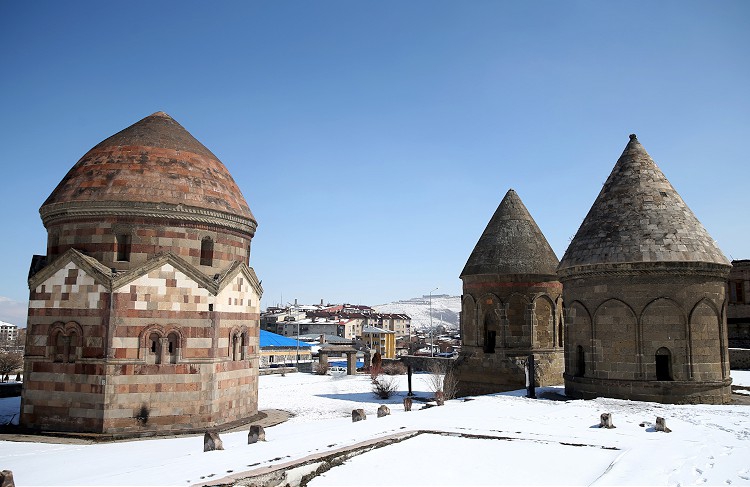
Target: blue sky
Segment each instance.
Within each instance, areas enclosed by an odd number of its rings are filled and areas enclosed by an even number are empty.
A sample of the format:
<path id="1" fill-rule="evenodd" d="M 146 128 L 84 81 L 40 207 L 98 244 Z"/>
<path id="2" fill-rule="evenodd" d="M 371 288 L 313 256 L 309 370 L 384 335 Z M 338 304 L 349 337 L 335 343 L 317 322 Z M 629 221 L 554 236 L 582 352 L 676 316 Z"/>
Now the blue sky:
<path id="1" fill-rule="evenodd" d="M 45 253 L 46 234 L 37 210 L 69 168 L 97 142 L 156 111 L 167 111 L 224 162 L 237 182 L 259 222 L 251 261 L 265 288 L 263 307 L 282 301 L 380 303 L 429 293 L 461 294 L 460 270 L 507 189 L 516 189 L 560 258 L 633 132 L 729 258 L 750 258 L 747 218 L 747 143 L 750 133 L 750 2 L 577 2 L 429 1 L 109 2 L 26 2 L 0 1 L 0 160 L 4 168 L 0 292 L 0 319 L 24 325 L 30 256 Z"/>

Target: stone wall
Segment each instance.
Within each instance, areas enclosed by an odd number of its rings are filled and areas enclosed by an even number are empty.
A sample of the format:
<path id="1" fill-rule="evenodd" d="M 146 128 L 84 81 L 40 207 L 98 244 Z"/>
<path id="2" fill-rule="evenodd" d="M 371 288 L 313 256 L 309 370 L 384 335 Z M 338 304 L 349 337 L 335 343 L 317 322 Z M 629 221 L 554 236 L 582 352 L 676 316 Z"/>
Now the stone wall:
<path id="1" fill-rule="evenodd" d="M 169 261 L 137 275 L 111 292 L 71 260 L 31 290 L 25 364 L 21 424 L 30 429 L 133 435 L 172 431 L 187 431 L 233 423 L 257 414 L 258 339 L 259 299 L 251 269 L 241 266 L 217 283 L 218 293 L 200 285 L 190 273 L 181 272 Z"/>
<path id="2" fill-rule="evenodd" d="M 535 384 L 541 386 L 561 384 L 564 365 L 561 292 L 563 286 L 552 276 L 518 276 L 478 275 L 463 277 L 464 285 L 461 320 L 462 344 L 461 352 L 456 364 L 459 395 L 485 394 L 524 388 L 526 383 L 525 365 L 529 355 L 533 354 L 536 363 Z"/>
<path id="3" fill-rule="evenodd" d="M 732 370 L 750 370 L 750 349 L 730 348 L 729 353 L 730 366 Z"/>
<path id="4" fill-rule="evenodd" d="M 212 275 L 235 261 L 249 262 L 250 239 L 247 234 L 207 225 L 203 228 L 196 228 L 193 223 L 181 224 L 175 220 L 171 226 L 156 225 L 150 218 L 108 218 L 104 217 L 89 221 L 74 220 L 68 221 L 57 221 L 48 227 L 48 259 L 51 261 L 69 249 L 74 248 L 94 258 L 108 267 L 123 271 L 135 268 L 159 253 L 170 252 L 182 258 L 207 274 Z M 201 266 L 201 241 L 207 237 L 213 241 L 212 266 Z M 119 261 L 117 254 L 117 237 L 124 234 L 129 236 L 129 261 Z"/>
<path id="5" fill-rule="evenodd" d="M 704 394 L 706 403 L 721 403 L 729 400 L 728 389 L 725 383 L 729 375 L 729 363 L 727 355 L 727 331 L 722 319 L 726 287 L 720 275 L 723 269 L 697 269 L 698 265 L 671 268 L 656 263 L 648 270 L 644 264 L 642 272 L 630 265 L 626 268 L 568 278 L 564 282 L 564 297 L 566 304 L 566 393 L 574 397 L 602 396 L 679 403 L 701 402 L 700 396 Z M 690 383 L 696 388 L 690 391 Z"/>

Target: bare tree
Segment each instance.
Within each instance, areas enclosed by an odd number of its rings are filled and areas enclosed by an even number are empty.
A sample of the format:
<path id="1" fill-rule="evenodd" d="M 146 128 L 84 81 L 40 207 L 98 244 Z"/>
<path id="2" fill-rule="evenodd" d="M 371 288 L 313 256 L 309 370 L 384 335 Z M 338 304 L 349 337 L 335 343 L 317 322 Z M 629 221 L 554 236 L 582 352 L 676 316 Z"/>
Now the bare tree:
<path id="1" fill-rule="evenodd" d="M 445 400 L 452 399 L 456 397 L 458 385 L 458 380 L 454 370 L 455 361 L 451 360 L 435 360 L 430 367 L 430 374 L 427 380 L 429 389 L 435 393 L 442 392 Z"/>
<path id="2" fill-rule="evenodd" d="M 0 351 L 0 374 L 4 383 L 7 375 L 20 369 L 23 365 L 23 355 L 16 352 L 12 352 Z"/>

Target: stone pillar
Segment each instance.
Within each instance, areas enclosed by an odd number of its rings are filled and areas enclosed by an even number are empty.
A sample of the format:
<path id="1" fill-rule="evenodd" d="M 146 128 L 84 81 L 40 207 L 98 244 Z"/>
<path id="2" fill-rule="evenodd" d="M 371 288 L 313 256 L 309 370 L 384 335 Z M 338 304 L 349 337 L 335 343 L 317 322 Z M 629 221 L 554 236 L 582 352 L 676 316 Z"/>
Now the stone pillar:
<path id="1" fill-rule="evenodd" d="M 160 345 L 159 350 L 156 351 L 159 355 L 158 363 L 163 364 L 170 363 L 169 356 L 168 352 L 169 348 L 168 338 L 164 337 L 159 339 Z"/>
<path id="2" fill-rule="evenodd" d="M 347 375 L 356 375 L 356 352 L 346 352 L 347 358 Z"/>

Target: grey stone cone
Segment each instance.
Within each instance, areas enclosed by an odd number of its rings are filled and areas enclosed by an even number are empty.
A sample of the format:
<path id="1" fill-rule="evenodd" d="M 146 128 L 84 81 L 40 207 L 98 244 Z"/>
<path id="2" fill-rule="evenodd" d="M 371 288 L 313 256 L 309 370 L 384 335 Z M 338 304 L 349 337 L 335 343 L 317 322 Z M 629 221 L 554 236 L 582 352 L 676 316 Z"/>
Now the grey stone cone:
<path id="1" fill-rule="evenodd" d="M 484 231 L 471 254 L 460 276 L 493 274 L 506 275 L 532 275 L 555 276 L 558 259 L 548 242 L 516 192 L 511 188 L 501 202 Z"/>
<path id="2" fill-rule="evenodd" d="M 566 269 L 592 265 L 653 262 L 710 263 L 730 266 L 729 262 L 708 233 L 634 135 L 630 135 L 630 140 L 569 246 L 558 268 L 564 274 Z"/>

